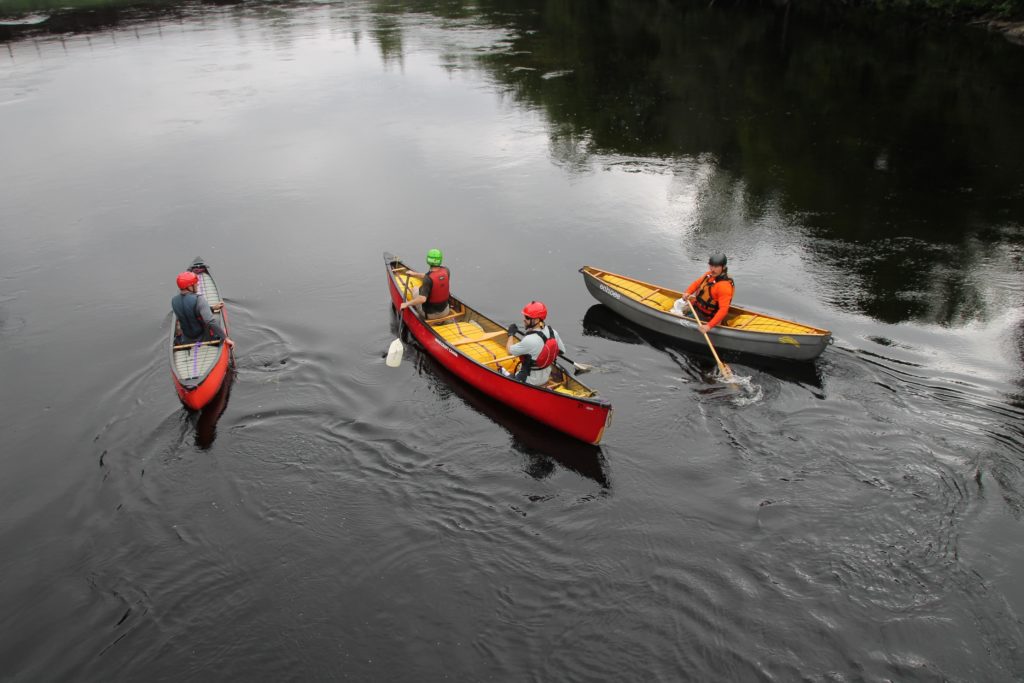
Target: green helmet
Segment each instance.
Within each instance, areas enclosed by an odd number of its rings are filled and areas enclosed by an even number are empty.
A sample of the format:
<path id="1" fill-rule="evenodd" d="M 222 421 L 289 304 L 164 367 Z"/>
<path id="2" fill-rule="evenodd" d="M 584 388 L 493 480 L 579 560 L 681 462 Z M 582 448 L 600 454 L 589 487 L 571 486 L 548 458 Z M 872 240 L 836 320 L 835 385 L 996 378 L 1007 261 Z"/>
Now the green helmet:
<path id="1" fill-rule="evenodd" d="M 437 249 L 430 249 L 426 256 L 426 263 L 431 266 L 439 266 L 442 264 L 443 256 L 441 250 Z"/>

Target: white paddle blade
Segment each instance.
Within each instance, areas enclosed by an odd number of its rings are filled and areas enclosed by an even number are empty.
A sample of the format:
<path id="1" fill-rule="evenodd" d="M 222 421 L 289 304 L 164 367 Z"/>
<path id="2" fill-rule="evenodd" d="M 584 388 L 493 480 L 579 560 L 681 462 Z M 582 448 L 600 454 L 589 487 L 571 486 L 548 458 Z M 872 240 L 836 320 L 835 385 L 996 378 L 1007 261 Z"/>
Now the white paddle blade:
<path id="1" fill-rule="evenodd" d="M 399 366 L 402 360 L 404 348 L 400 339 L 396 338 L 391 344 L 388 350 L 386 361 L 386 365 L 393 368 Z"/>

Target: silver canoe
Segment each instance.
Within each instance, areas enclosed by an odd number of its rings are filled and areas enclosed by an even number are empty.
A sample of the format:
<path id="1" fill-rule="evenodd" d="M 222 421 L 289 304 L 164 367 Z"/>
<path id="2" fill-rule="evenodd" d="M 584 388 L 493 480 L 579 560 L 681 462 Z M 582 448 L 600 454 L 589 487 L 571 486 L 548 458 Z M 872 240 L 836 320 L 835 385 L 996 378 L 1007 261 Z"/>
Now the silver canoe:
<path id="1" fill-rule="evenodd" d="M 668 336 L 706 346 L 703 338 L 692 315 L 681 315 L 672 311 L 672 304 L 682 296 L 681 292 L 644 282 L 589 266 L 585 266 L 579 270 L 591 295 L 614 312 L 639 325 Z M 765 357 L 803 361 L 811 361 L 818 357 L 831 342 L 832 338 L 830 331 L 817 328 L 732 305 L 724 322 L 711 330 L 709 336 L 717 349 L 743 352 Z"/>

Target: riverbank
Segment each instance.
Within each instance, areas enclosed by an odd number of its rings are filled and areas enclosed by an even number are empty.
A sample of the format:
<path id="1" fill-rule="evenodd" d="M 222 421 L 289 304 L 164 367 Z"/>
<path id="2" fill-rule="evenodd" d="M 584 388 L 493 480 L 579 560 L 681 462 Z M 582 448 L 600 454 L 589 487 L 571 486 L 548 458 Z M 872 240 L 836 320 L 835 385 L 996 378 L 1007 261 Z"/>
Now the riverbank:
<path id="1" fill-rule="evenodd" d="M 848 2 L 821 2 L 817 0 L 776 0 L 777 5 L 785 7 L 791 3 L 795 8 L 808 13 L 818 13 L 847 20 L 854 15 L 860 17 L 867 16 L 868 21 L 897 21 L 915 24 L 939 22 L 984 28 L 989 31 L 1001 34 L 1010 42 L 1024 46 L 1024 0 L 930 0 L 923 2 L 916 0 L 867 0 Z"/>
<path id="2" fill-rule="evenodd" d="M 976 22 L 991 31 L 1001 33 L 1007 40 L 1018 45 L 1024 46 L 1024 21 L 989 20 L 983 19 Z"/>
<path id="3" fill-rule="evenodd" d="M 869 21 L 900 21 L 914 24 L 941 21 L 979 27 L 1001 34 L 1009 41 L 1024 46 L 1024 0 L 930 0 L 926 2 L 911 0 L 867 0 L 847 2 L 812 0 L 773 0 L 777 7 L 833 17 L 845 21 L 866 15 Z M 0 41 L 13 39 L 28 33 L 77 33 L 117 24 L 126 12 L 136 18 L 139 13 L 152 15 L 178 11 L 191 6 L 202 6 L 201 2 L 181 2 L 173 0 L 11 0 L 0 5 Z M 706 0 L 666 0 L 678 6 L 707 6 Z M 245 0 L 220 0 L 217 4 L 245 4 Z"/>

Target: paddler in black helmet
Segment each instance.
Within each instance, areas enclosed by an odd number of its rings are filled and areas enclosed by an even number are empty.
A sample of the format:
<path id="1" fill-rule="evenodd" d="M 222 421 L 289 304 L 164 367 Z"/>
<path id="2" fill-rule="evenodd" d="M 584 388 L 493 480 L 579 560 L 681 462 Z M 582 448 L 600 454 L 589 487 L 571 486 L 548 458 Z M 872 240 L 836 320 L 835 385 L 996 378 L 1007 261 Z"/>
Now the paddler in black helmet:
<path id="1" fill-rule="evenodd" d="M 408 301 L 402 303 L 400 307 L 403 310 L 411 306 L 421 306 L 425 318 L 429 320 L 446 317 L 450 312 L 449 304 L 450 290 L 450 270 L 442 265 L 443 255 L 440 249 L 429 249 L 425 260 L 430 267 L 426 274 L 407 270 L 407 275 L 421 279 L 422 283 L 418 290 L 418 294 Z"/>
<path id="2" fill-rule="evenodd" d="M 685 300 L 690 299 L 700 319 L 698 326 L 703 334 L 722 322 L 728 313 L 734 293 L 734 281 L 729 277 L 727 269 L 727 256 L 723 253 L 714 253 L 708 259 L 709 270 L 695 281 L 687 288 L 683 298 L 675 303 L 673 310 L 678 313 L 684 315 L 689 312 Z"/>

